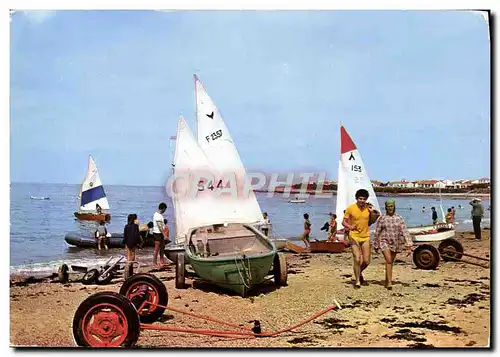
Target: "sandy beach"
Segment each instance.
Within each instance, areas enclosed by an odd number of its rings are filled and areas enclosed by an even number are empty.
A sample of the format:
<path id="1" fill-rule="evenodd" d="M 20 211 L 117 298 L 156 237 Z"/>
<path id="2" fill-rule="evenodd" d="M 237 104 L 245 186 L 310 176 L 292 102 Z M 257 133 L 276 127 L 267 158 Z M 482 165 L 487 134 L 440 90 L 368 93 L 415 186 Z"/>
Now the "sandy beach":
<path id="1" fill-rule="evenodd" d="M 488 347 L 490 339 L 490 269 L 458 262 L 441 262 L 437 270 L 426 271 L 417 269 L 406 253 L 400 254 L 394 267 L 394 289 L 390 292 L 383 287 L 384 273 L 384 260 L 381 254 L 373 254 L 371 263 L 364 275 L 369 285 L 355 291 L 352 284 L 352 254 L 348 251 L 338 254 L 288 254 L 288 286 L 277 288 L 270 281 L 248 297 L 243 298 L 198 281 L 187 280 L 188 289 L 175 289 L 174 284 L 174 269 L 172 265 L 164 271 L 153 273 L 167 285 L 170 306 L 250 327 L 249 321 L 259 320 L 264 331 L 277 330 L 294 324 L 333 304 L 334 298 L 342 305 L 341 310 L 331 312 L 293 331 L 270 338 L 236 339 L 193 335 L 175 332 L 141 331 L 137 346 L 144 348 L 195 347 L 203 348 L 240 347 L 320 348 L 325 347 Z M 11 278 L 10 290 L 10 342 L 12 346 L 76 347 L 72 333 L 72 319 L 79 304 L 88 296 L 99 291 L 118 291 L 123 281 L 120 276 L 107 286 L 83 285 L 77 280 L 63 285 L 55 279 L 37 281 Z M 189 328 L 220 329 L 224 327 L 177 313 L 167 311 L 157 324 Z M 476 241 L 471 232 L 458 233 L 456 238 L 462 242 L 466 253 L 489 258 L 490 250 L 490 230 L 484 229 L 482 241 Z M 463 260 L 476 261 L 464 256 Z"/>

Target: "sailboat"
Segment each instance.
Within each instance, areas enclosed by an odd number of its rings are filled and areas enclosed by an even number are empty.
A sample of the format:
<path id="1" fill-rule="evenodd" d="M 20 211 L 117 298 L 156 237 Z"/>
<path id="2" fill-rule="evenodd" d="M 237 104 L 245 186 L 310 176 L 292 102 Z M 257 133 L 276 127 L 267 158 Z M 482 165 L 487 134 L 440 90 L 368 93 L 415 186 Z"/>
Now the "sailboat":
<path id="1" fill-rule="evenodd" d="M 262 222 L 263 218 L 260 206 L 252 189 L 247 192 L 243 192 L 244 187 L 247 173 L 231 135 L 218 109 L 200 81 L 198 77 L 194 74 L 195 88 L 196 116 L 197 132 L 197 140 L 199 145 L 216 169 L 223 175 L 229 175 L 217 183 L 224 188 L 228 185 L 228 177 L 234 177 L 233 185 L 235 182 L 238 193 L 244 193 L 233 198 L 245 207 L 241 211 L 242 215 L 241 219 L 256 224 Z"/>
<path id="2" fill-rule="evenodd" d="M 353 141 L 343 126 L 340 127 L 340 158 L 338 164 L 338 179 L 336 203 L 336 215 L 337 227 L 339 227 L 339 231 L 336 236 L 338 242 L 316 241 L 311 241 L 311 252 L 339 252 L 343 251 L 345 244 L 343 240 L 343 232 L 341 228 L 345 209 L 350 205 L 356 203 L 355 194 L 358 189 L 367 189 L 369 196 L 367 202 L 372 204 L 374 210 L 380 211 L 380 207 L 363 161 L 359 152 Z"/>
<path id="3" fill-rule="evenodd" d="M 95 163 L 91 155 L 89 155 L 88 167 L 82 186 L 81 184 L 79 210 L 73 214 L 78 220 L 103 221 L 110 221 L 111 214 L 100 211 L 99 206 L 101 210 L 109 210 L 109 204 Z"/>
<path id="4" fill-rule="evenodd" d="M 178 125 L 174 162 L 174 170 L 175 180 L 172 186 L 172 195 L 175 215 L 176 233 L 176 243 L 183 243 L 183 252 L 177 252 L 176 263 L 176 287 L 182 287 L 184 283 L 184 265 L 189 263 L 199 277 L 244 296 L 251 289 L 256 285 L 262 283 L 270 272 L 272 266 L 277 284 L 286 284 L 286 263 L 284 256 L 278 255 L 274 246 L 262 233 L 252 225 L 254 219 L 245 213 L 254 207 L 246 201 L 238 203 L 236 199 L 224 197 L 216 192 L 219 188 L 207 180 L 216 180 L 222 177 L 219 171 L 198 144 L 183 117 L 180 117 Z"/>
<path id="5" fill-rule="evenodd" d="M 362 188 L 367 189 L 369 196 L 367 202 L 372 204 L 374 209 L 380 211 L 380 207 L 375 193 L 362 159 L 356 146 L 351 138 L 343 126 L 341 126 L 341 156 L 339 161 L 338 172 L 337 205 L 336 204 L 337 226 L 341 227 L 345 209 L 351 204 L 356 203 L 355 196 L 356 191 Z M 454 228 L 451 224 L 441 223 L 434 225 L 418 227 L 409 227 L 408 230 L 414 242 L 427 242 L 440 241 L 451 238 L 456 234 Z M 337 239 L 342 239 L 342 234 L 337 234 Z"/>

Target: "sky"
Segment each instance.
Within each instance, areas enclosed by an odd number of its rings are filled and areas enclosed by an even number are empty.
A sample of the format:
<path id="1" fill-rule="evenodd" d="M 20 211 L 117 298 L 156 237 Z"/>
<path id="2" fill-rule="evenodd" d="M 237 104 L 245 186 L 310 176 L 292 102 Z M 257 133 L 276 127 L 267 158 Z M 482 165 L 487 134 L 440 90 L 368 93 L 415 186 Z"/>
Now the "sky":
<path id="1" fill-rule="evenodd" d="M 93 156 L 104 184 L 139 185 L 163 185 L 170 174 L 171 150 L 169 137 L 175 135 L 178 118 L 182 113 L 194 131 L 194 90 L 193 73 L 197 74 L 223 116 L 245 166 L 250 172 L 283 173 L 293 171 L 326 172 L 329 179 L 336 179 L 340 148 L 340 123 L 344 125 L 359 149 L 370 178 L 385 181 L 439 178 L 452 179 L 490 177 L 490 48 L 488 23 L 478 13 L 464 11 L 74 11 L 18 11 L 11 16 L 10 31 L 10 177 L 12 182 L 82 183 L 89 154 Z"/>

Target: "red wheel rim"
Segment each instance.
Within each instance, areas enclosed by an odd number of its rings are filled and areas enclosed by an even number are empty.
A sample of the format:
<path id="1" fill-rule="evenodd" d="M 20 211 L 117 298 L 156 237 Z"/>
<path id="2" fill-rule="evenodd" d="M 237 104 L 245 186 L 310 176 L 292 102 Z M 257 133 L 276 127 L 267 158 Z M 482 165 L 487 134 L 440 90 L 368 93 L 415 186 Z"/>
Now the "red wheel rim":
<path id="1" fill-rule="evenodd" d="M 122 309 L 112 304 L 105 303 L 104 303 L 91 307 L 82 320 L 81 327 L 85 341 L 92 347 L 118 347 L 126 340 L 129 326 L 126 316 Z"/>
<path id="2" fill-rule="evenodd" d="M 144 282 L 139 282 L 131 284 L 125 295 L 131 301 L 133 298 L 145 295 L 147 303 L 145 303 L 140 311 L 138 311 L 140 315 L 149 314 L 156 310 L 159 300 L 159 294 L 155 286 Z M 140 309 L 139 305 L 137 308 Z"/>

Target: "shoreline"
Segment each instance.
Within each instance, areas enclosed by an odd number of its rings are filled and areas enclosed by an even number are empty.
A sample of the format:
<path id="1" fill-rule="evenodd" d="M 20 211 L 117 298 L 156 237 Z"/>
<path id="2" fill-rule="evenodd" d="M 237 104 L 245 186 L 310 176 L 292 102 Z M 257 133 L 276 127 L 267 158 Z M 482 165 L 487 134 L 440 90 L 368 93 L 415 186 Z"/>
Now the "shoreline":
<path id="1" fill-rule="evenodd" d="M 169 296 L 168 306 L 250 327 L 249 321 L 259 320 L 264 331 L 278 330 L 295 324 L 331 305 L 334 298 L 342 305 L 341 310 L 331 312 L 292 331 L 270 338 L 237 339 L 204 336 L 174 332 L 141 330 L 138 342 L 139 348 L 276 348 L 339 348 L 368 347 L 373 348 L 486 347 L 490 346 L 490 269 L 458 262 L 441 262 L 436 271 L 417 270 L 411 257 L 403 253 L 398 255 L 394 267 L 393 291 L 388 291 L 383 286 L 385 264 L 382 254 L 373 253 L 370 265 L 364 273 L 368 285 L 356 291 L 352 284 L 352 258 L 350 250 L 335 254 L 286 254 L 288 262 L 288 285 L 278 288 L 271 282 L 259 286 L 246 299 L 190 277 L 186 279 L 186 289 L 175 289 L 175 269 L 173 264 L 160 271 L 152 271 L 148 267 L 140 270 L 153 272 L 166 286 Z M 72 321 L 76 309 L 85 298 L 99 291 L 119 291 L 124 279 L 119 276 L 108 285 L 84 285 L 75 279 L 64 285 L 54 280 L 21 282 L 10 286 L 10 346 L 76 347 L 72 332 Z M 155 325 L 199 329 L 221 329 L 219 325 L 205 322 L 182 314 L 167 311 Z M 490 230 L 483 230 L 483 239 L 477 242 L 470 233 L 457 233 L 457 238 L 463 245 L 466 252 L 476 256 L 490 257 Z"/>
<path id="2" fill-rule="evenodd" d="M 484 200 L 489 199 L 492 193 L 474 193 L 470 194 L 466 193 L 441 193 L 441 195 L 438 193 L 416 192 L 407 192 L 409 193 L 402 192 L 398 193 L 384 192 L 379 192 L 375 191 L 376 197 L 424 197 L 437 198 L 442 197 L 442 198 L 465 199 L 463 200 L 470 199 L 474 197 L 478 197 Z M 323 192 L 310 191 L 292 190 L 289 192 L 276 191 L 264 190 L 254 190 L 254 192 L 263 193 L 273 193 L 278 194 L 284 196 L 288 198 L 292 195 L 300 195 L 317 196 L 321 198 L 329 198 L 335 196 L 337 193 L 337 191 L 321 191 Z M 329 196 L 327 197 L 320 197 L 322 196 Z"/>

